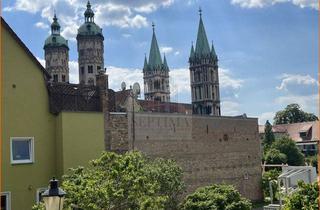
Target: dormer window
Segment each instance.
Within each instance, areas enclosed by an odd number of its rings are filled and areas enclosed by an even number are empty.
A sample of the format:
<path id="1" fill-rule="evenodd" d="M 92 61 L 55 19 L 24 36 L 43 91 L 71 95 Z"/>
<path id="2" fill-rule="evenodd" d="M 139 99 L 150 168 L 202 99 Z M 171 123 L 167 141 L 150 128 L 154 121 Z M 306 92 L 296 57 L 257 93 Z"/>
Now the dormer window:
<path id="1" fill-rule="evenodd" d="M 307 136 L 307 132 L 300 132 L 300 136 L 301 138 L 305 138 Z"/>

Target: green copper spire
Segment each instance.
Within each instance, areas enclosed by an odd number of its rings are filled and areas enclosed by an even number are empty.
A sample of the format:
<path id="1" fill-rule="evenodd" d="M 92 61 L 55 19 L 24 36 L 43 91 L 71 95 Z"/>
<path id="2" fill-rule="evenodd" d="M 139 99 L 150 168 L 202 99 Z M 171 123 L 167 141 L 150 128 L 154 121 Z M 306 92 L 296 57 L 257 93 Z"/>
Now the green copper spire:
<path id="1" fill-rule="evenodd" d="M 85 22 L 94 22 L 94 13 L 92 9 L 91 10 L 91 5 L 89 0 L 87 3 L 87 8 L 84 14 L 85 18 Z"/>
<path id="2" fill-rule="evenodd" d="M 143 71 L 147 71 L 148 70 L 148 66 L 146 54 L 145 55 L 144 64 Z"/>
<path id="3" fill-rule="evenodd" d="M 195 53 L 195 54 L 199 56 L 204 55 L 210 54 L 210 49 L 208 41 L 205 30 L 204 25 L 202 19 L 202 12 L 201 8 L 199 9 L 200 19 L 198 31 L 197 38 Z"/>
<path id="4" fill-rule="evenodd" d="M 60 24 L 58 22 L 58 17 L 57 19 L 56 14 L 55 12 L 53 19 L 53 21 L 51 25 L 51 32 L 52 34 L 56 34 L 59 35 L 60 33 Z"/>
<path id="5" fill-rule="evenodd" d="M 165 53 L 164 55 L 163 62 L 164 70 L 167 70 L 168 72 L 169 69 L 166 58 Z"/>
<path id="6" fill-rule="evenodd" d="M 193 58 L 195 53 L 193 43 L 192 41 L 192 45 L 190 53 L 190 58 Z"/>
<path id="7" fill-rule="evenodd" d="M 160 52 L 156 37 L 155 32 L 155 27 L 154 23 L 152 23 L 153 31 L 152 41 L 150 50 L 149 59 L 149 67 L 152 69 L 160 68 L 162 64 L 162 61 Z"/>
<path id="8" fill-rule="evenodd" d="M 214 48 L 213 41 L 212 42 L 211 51 L 211 55 L 216 58 L 217 56 Z"/>

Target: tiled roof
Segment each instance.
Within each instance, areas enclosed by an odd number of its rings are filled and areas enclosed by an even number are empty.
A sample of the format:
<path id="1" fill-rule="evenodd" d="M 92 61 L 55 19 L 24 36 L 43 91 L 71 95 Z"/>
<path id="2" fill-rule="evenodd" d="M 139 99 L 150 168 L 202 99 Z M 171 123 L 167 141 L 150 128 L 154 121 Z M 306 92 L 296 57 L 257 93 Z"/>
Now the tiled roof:
<path id="1" fill-rule="evenodd" d="M 319 140 L 319 130 L 318 132 L 319 121 L 314 121 L 310 122 L 305 122 L 299 123 L 287 124 L 273 125 L 273 129 L 272 129 L 274 133 L 285 133 L 289 135 L 293 140 L 298 142 L 304 140 L 300 137 L 300 133 L 305 132 L 309 135 L 310 140 L 314 141 L 315 140 Z M 264 133 L 264 125 L 259 125 L 259 132 L 260 134 Z"/>
<path id="2" fill-rule="evenodd" d="M 58 114 L 62 111 L 101 111 L 100 102 L 99 92 L 97 86 L 91 86 L 74 84 L 60 83 L 49 83 L 47 89 L 48 87 L 50 106 L 50 112 L 54 114 Z"/>

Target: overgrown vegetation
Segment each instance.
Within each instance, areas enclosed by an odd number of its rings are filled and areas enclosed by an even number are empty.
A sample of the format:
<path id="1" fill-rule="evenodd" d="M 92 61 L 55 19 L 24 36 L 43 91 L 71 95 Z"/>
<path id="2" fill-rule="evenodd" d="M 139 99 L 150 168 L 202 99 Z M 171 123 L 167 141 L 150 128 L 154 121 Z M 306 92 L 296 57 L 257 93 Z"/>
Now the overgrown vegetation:
<path id="1" fill-rule="evenodd" d="M 245 199 L 246 198 L 241 197 L 240 193 L 232 186 L 228 185 L 225 185 L 213 185 L 205 187 L 199 188 L 192 194 L 186 197 L 182 203 L 180 207 L 181 210 L 235 210 L 248 210 L 252 209 L 252 205 L 249 200 Z"/>
<path id="2" fill-rule="evenodd" d="M 319 194 L 318 183 L 316 182 L 312 184 L 308 184 L 301 182 L 299 182 L 297 191 L 294 192 L 286 198 L 284 210 L 318 210 L 319 208 L 318 204 Z"/>

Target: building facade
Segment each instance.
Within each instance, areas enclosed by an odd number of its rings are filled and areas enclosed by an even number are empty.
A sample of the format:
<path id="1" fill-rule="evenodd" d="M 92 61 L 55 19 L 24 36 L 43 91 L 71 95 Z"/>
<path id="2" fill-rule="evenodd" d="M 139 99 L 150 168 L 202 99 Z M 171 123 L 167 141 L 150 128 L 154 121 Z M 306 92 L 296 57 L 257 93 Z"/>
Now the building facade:
<path id="1" fill-rule="evenodd" d="M 55 13 L 51 27 L 51 34 L 45 41 L 44 47 L 45 57 L 45 66 L 46 70 L 50 73 L 52 82 L 59 82 L 68 83 L 69 81 L 69 64 L 68 66 L 69 58 L 69 49 L 67 40 L 65 40 L 63 36 L 60 35 L 60 24 L 58 23 L 58 19 Z"/>
<path id="2" fill-rule="evenodd" d="M 1 209 L 12 210 L 29 210 L 39 201 L 41 192 L 48 187 L 48 181 L 54 176 L 61 180 L 61 176 L 67 172 L 70 167 L 87 166 L 88 161 L 98 157 L 104 149 L 104 116 L 99 107 L 95 109 L 85 109 L 84 105 L 88 106 L 88 99 L 82 99 L 85 104 L 78 100 L 78 106 L 69 106 L 70 102 L 74 102 L 74 94 L 68 90 L 81 90 L 68 83 L 50 82 L 50 74 L 38 61 L 5 21 L 1 17 L 1 41 L 2 57 L 2 77 L 0 82 L 2 86 L 2 95 L 1 106 L 3 110 L 2 121 L 1 146 Z M 58 98 L 64 106 L 57 112 L 51 109 L 52 104 L 56 102 Z M 52 90 L 58 87 L 71 87 L 62 92 L 60 97 L 55 97 L 56 93 Z M 77 94 L 81 99 L 83 95 Z"/>
<path id="3" fill-rule="evenodd" d="M 189 61 L 190 67 L 189 66 L 190 72 L 191 93 L 193 110 L 193 114 L 221 116 L 220 103 L 219 80 L 218 71 L 218 59 L 213 46 L 210 48 L 209 44 L 205 30 L 202 18 L 201 9 L 200 12 L 200 19 L 195 50 L 193 44 L 192 44 Z"/>
<path id="4" fill-rule="evenodd" d="M 169 73 L 169 68 L 167 62 L 165 54 L 162 62 L 161 56 L 159 48 L 156 37 L 154 25 L 153 23 L 153 32 L 152 39 L 149 56 L 149 60 L 145 57 L 143 70 L 144 88 L 144 92 L 145 100 L 157 101 L 166 102 L 170 102 L 170 96 Z"/>
<path id="5" fill-rule="evenodd" d="M 91 5 L 89 1 L 88 1 L 86 10 L 84 14 L 85 19 L 85 23 L 81 25 L 78 30 L 77 39 L 78 60 L 79 66 L 79 82 L 82 84 L 96 85 L 96 75 L 98 75 L 99 71 L 104 71 L 104 47 L 103 40 L 104 42 L 104 37 L 102 33 L 102 29 L 94 22 L 94 13 L 92 9 L 91 10 Z"/>

